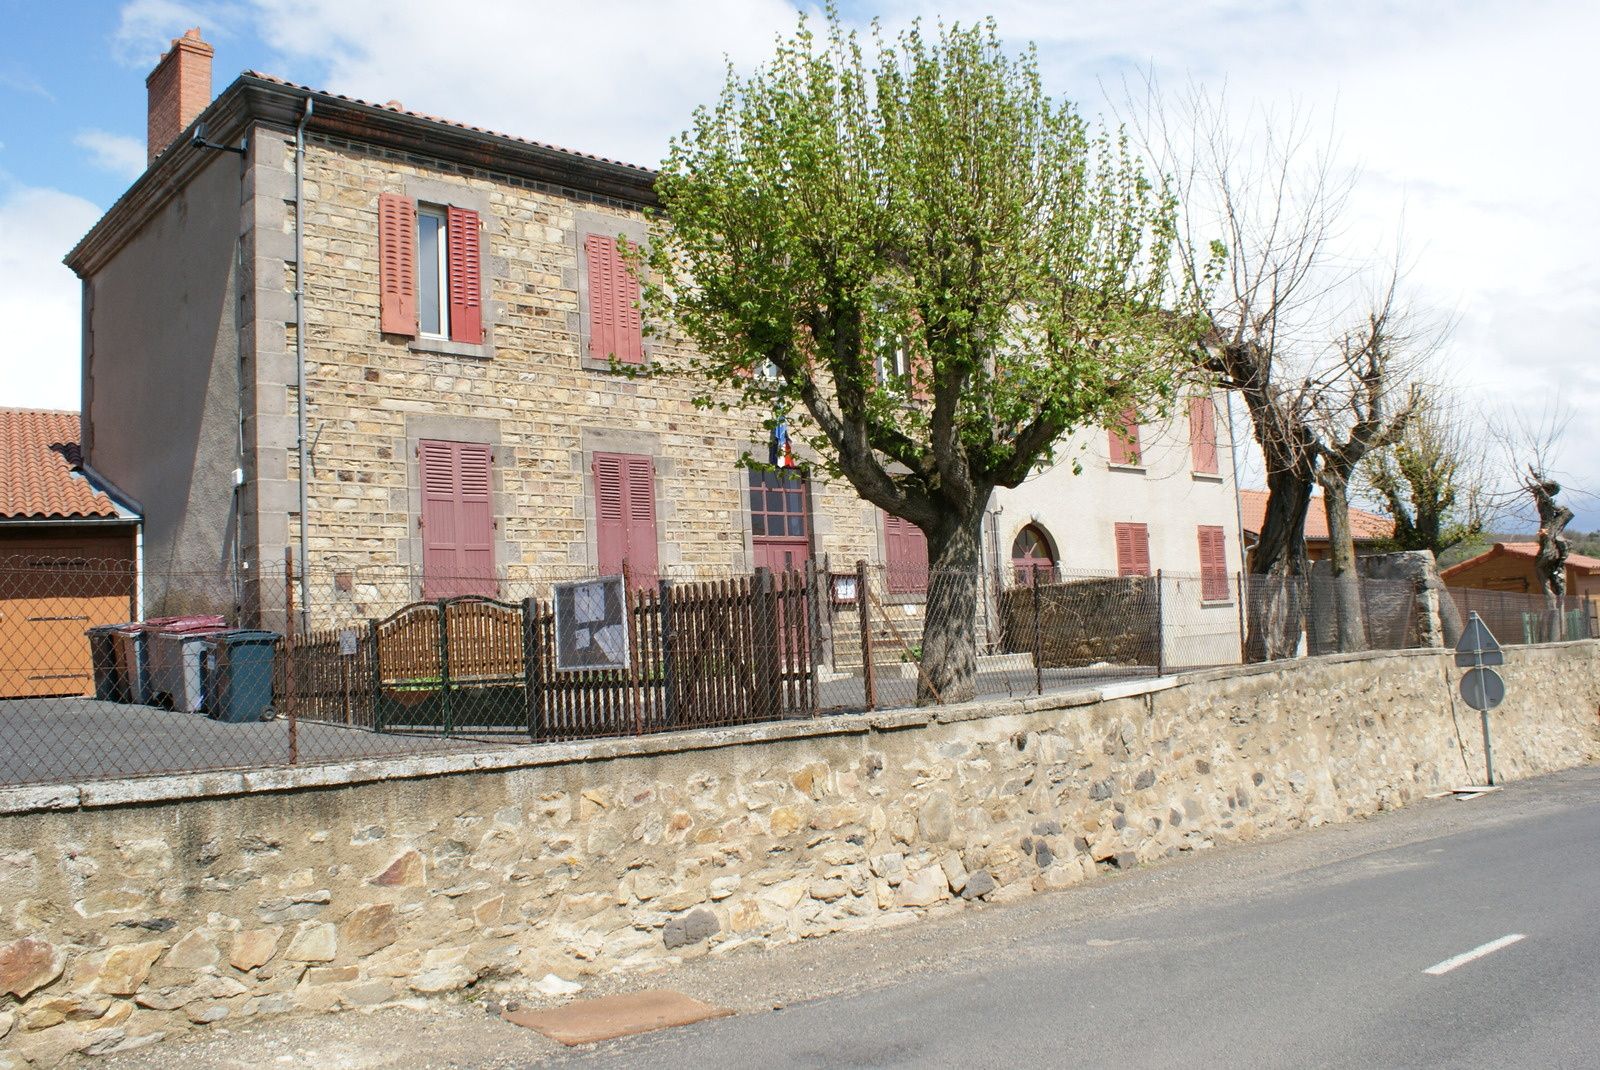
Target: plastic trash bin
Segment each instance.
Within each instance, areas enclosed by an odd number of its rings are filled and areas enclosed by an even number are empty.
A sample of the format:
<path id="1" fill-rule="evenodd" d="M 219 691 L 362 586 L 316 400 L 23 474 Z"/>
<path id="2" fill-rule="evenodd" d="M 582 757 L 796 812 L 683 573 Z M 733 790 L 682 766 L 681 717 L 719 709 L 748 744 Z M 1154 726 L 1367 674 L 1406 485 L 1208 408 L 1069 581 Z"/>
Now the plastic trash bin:
<path id="1" fill-rule="evenodd" d="M 216 720 L 231 723 L 247 723 L 259 721 L 272 702 L 274 661 L 278 632 L 252 630 L 234 630 L 209 637 L 206 641 L 208 678 L 205 687 L 208 713 Z"/>
<path id="2" fill-rule="evenodd" d="M 150 691 L 156 699 L 181 712 L 198 713 L 205 709 L 204 677 L 202 663 L 207 640 L 225 630 L 210 623 L 191 620 L 176 625 L 177 630 L 157 630 L 148 638 L 147 653 Z"/>
<path id="3" fill-rule="evenodd" d="M 117 632 L 126 625 L 104 625 L 86 629 L 90 647 L 95 699 L 102 701 L 125 703 L 129 701 L 129 689 L 126 679 L 119 671 L 117 644 Z"/>
<path id="4" fill-rule="evenodd" d="M 134 623 L 116 629 L 113 637 L 118 676 L 126 688 L 126 701 L 135 704 L 146 704 L 150 699 L 147 657 L 147 635 L 141 624 Z"/>

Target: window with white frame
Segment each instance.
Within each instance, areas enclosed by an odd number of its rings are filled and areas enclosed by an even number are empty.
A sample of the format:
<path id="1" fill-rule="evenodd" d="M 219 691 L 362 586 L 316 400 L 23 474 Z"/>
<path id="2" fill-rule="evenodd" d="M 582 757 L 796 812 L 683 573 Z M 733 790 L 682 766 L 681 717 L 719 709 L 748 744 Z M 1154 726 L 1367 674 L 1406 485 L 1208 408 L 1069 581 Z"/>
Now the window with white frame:
<path id="1" fill-rule="evenodd" d="M 425 336 L 443 338 L 450 337 L 450 309 L 447 212 L 444 208 L 430 205 L 419 205 L 417 209 L 418 287 L 418 325 L 420 333 Z"/>

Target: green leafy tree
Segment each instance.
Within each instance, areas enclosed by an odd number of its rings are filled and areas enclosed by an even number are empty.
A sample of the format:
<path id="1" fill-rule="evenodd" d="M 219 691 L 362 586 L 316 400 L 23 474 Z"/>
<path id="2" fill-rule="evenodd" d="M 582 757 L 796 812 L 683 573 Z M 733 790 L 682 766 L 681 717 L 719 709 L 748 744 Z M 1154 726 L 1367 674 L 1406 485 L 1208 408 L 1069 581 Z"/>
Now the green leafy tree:
<path id="1" fill-rule="evenodd" d="M 1380 500 L 1395 521 L 1391 547 L 1401 551 L 1428 550 L 1438 559 L 1452 548 L 1485 532 L 1492 497 L 1481 431 L 1468 425 L 1454 408 L 1436 398 L 1428 398 L 1399 438 L 1390 447 L 1372 453 L 1358 474 L 1358 483 L 1364 491 Z"/>
<path id="2" fill-rule="evenodd" d="M 847 479 L 865 500 L 914 524 L 927 535 L 930 563 L 919 702 L 961 701 L 974 695 L 976 598 L 982 512 L 994 488 L 1021 484 L 1074 428 L 1107 424 L 1130 404 L 1156 410 L 1171 400 L 1195 337 L 1176 338 L 1187 325 L 1171 285 L 1174 203 L 1145 173 L 1118 132 L 1091 127 L 1071 106 L 1046 96 L 1032 50 L 1013 58 L 1002 49 L 994 23 L 910 30 L 890 42 L 874 29 L 869 48 L 830 11 L 825 36 L 815 37 L 805 21 L 768 64 L 745 78 L 730 70 L 722 93 L 672 145 L 656 186 L 662 207 L 652 235 L 645 300 L 649 317 L 683 334 L 697 350 L 687 368 L 709 385 L 704 401 L 788 414 L 793 433 L 813 447 L 829 474 Z"/>

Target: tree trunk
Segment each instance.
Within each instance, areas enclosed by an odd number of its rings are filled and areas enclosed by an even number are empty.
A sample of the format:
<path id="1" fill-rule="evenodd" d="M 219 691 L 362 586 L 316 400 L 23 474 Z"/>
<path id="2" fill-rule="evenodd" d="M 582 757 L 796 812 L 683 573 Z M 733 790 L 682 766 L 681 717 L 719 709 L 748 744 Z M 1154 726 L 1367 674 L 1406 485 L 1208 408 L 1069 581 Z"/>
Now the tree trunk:
<path id="1" fill-rule="evenodd" d="M 970 516 L 953 518 L 927 533 L 930 566 L 917 693 L 918 705 L 950 704 L 976 698 L 976 639 L 978 570 L 981 566 L 981 527 L 985 495 L 978 498 L 981 506 Z"/>
<path id="2" fill-rule="evenodd" d="M 1366 649 L 1366 634 L 1362 596 L 1361 578 L 1357 570 L 1356 557 L 1350 525 L 1347 485 L 1342 475 L 1325 467 L 1318 477 L 1324 490 L 1329 536 L 1329 560 L 1332 576 L 1332 590 L 1338 652 L 1354 652 Z"/>
<path id="3" fill-rule="evenodd" d="M 1256 662 L 1292 657 L 1298 649 L 1304 629 L 1306 575 L 1308 570 L 1304 540 L 1304 527 L 1311 497 L 1312 483 L 1309 477 L 1283 466 L 1267 476 L 1269 494 L 1260 537 L 1250 556 L 1251 585 L 1248 593 L 1247 661 Z"/>

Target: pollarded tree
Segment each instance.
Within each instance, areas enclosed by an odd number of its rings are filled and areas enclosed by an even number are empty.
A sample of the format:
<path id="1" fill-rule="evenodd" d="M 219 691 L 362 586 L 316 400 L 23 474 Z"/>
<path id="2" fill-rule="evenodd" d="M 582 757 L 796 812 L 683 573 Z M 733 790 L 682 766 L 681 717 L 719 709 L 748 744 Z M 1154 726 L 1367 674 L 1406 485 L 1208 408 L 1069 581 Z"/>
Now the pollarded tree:
<path id="1" fill-rule="evenodd" d="M 918 696 L 922 703 L 962 701 L 974 695 L 976 606 L 981 517 L 993 488 L 1018 486 L 1074 428 L 1110 424 L 1128 405 L 1159 408 L 1173 396 L 1193 340 L 1176 337 L 1190 324 L 1169 285 L 1174 204 L 1148 177 L 1116 131 L 1094 129 L 1070 106 L 1045 95 L 1033 52 L 1008 57 L 992 22 L 925 33 L 918 25 L 890 42 L 874 30 L 869 49 L 830 12 L 825 40 L 802 25 L 767 65 L 745 78 L 730 71 L 718 102 L 696 111 L 691 128 L 674 140 L 656 185 L 662 209 L 653 232 L 645 307 L 695 344 L 688 369 L 708 383 L 707 404 L 722 390 L 738 390 L 745 405 L 790 414 L 791 429 L 867 501 L 914 524 L 926 534 L 930 568 Z"/>
<path id="2" fill-rule="evenodd" d="M 1428 390 L 1415 416 L 1395 443 L 1370 455 L 1357 473 L 1360 490 L 1379 499 L 1394 519 L 1393 548 L 1400 551 L 1429 550 L 1437 559 L 1443 552 L 1486 531 L 1493 497 L 1482 428 L 1473 426 L 1438 390 Z"/>

